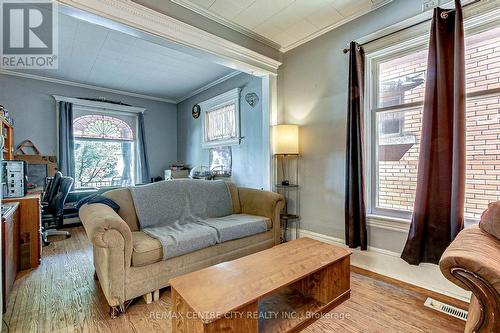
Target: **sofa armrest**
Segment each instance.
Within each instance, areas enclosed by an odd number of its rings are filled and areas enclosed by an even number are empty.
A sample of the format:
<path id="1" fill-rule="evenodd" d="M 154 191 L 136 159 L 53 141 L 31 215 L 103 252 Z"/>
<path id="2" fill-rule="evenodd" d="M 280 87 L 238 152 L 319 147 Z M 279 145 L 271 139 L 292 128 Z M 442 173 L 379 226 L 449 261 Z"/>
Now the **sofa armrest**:
<path id="1" fill-rule="evenodd" d="M 88 236 L 94 246 L 105 248 L 110 248 L 123 247 L 125 257 L 131 257 L 132 251 L 132 234 L 128 225 L 113 209 L 106 205 L 102 204 L 86 204 L 80 208 L 79 215 Z M 117 231 L 119 233 L 109 232 L 113 230 Z M 121 236 L 121 238 L 116 236 Z"/>
<path id="2" fill-rule="evenodd" d="M 495 290 L 500 293 L 500 241 L 488 234 L 484 232 L 477 226 L 472 226 L 461 231 L 443 254 L 440 260 L 440 268 L 444 276 L 448 279 L 464 289 L 471 290 L 462 281 L 456 278 L 452 271 L 455 268 L 461 268 L 474 273 L 490 283 Z"/>
<path id="3" fill-rule="evenodd" d="M 79 215 L 89 239 L 93 245 L 93 252 L 94 266 L 103 292 L 108 302 L 111 307 L 123 307 L 126 300 L 125 287 L 126 276 L 131 264 L 132 248 L 132 234 L 130 229 L 126 222 L 112 209 L 108 206 L 103 204 L 86 204 L 80 208 Z"/>
<path id="4" fill-rule="evenodd" d="M 282 210 L 284 203 L 284 199 L 282 195 L 273 192 L 254 189 L 246 188 L 238 188 L 238 192 L 240 200 L 241 209 L 242 213 L 266 217 L 271 219 L 275 238 L 275 244 L 279 244 L 280 240 L 280 211 Z"/>
<path id="5" fill-rule="evenodd" d="M 476 300 L 472 301 L 469 311 L 478 315 L 473 315 L 468 319 L 466 332 L 497 332 L 500 328 L 500 321 L 496 318 L 500 317 L 500 241 L 492 236 L 484 232 L 477 226 L 472 226 L 461 231 L 443 254 L 439 263 L 441 271 L 446 278 L 464 289 L 472 291 Z M 479 310 L 473 308 L 479 306 Z"/>

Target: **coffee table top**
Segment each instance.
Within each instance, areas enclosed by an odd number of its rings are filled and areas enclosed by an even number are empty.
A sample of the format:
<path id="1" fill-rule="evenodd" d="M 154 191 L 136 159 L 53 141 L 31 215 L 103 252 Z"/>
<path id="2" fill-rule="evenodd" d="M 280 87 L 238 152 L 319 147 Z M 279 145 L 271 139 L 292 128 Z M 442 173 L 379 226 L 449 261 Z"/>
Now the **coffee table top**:
<path id="1" fill-rule="evenodd" d="M 349 250 L 308 238 L 301 238 L 290 242 L 278 245 L 272 248 L 231 261 L 219 264 L 191 273 L 171 279 L 169 284 L 187 302 L 194 312 L 198 314 L 205 323 L 212 322 L 221 316 L 250 304 L 268 295 L 282 287 L 289 285 L 318 271 L 325 267 L 350 255 Z"/>

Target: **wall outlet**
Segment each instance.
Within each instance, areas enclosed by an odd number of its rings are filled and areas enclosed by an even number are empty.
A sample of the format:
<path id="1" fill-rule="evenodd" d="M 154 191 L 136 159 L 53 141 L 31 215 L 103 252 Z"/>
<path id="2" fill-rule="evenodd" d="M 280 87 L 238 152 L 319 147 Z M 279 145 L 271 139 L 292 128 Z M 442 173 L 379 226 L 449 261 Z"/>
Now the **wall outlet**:
<path id="1" fill-rule="evenodd" d="M 422 4 L 422 11 L 425 12 L 433 9 L 438 6 L 439 6 L 439 0 L 424 0 Z"/>

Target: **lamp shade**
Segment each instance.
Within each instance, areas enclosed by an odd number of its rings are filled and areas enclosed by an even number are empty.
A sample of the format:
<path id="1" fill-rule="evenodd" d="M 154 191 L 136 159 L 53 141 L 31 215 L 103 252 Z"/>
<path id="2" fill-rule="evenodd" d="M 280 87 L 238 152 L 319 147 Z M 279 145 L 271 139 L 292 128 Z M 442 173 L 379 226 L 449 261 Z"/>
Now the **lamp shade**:
<path id="1" fill-rule="evenodd" d="M 288 154 L 292 155 L 295 154 L 299 154 L 299 129 L 298 125 L 288 125 L 282 124 L 273 126 L 273 153 L 277 155 L 283 155 Z"/>

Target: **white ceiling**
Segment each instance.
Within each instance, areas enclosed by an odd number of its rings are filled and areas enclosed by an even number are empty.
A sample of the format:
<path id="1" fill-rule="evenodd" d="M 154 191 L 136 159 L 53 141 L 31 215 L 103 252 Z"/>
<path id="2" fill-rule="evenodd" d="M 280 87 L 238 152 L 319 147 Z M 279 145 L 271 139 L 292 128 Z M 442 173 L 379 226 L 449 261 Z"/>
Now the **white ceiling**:
<path id="1" fill-rule="evenodd" d="M 101 87 L 177 101 L 200 88 L 234 72 L 234 70 L 167 47 L 156 44 L 124 33 L 119 32 L 63 14 L 59 14 L 59 68 L 55 70 L 24 70 L 18 72 Z"/>
<path id="2" fill-rule="evenodd" d="M 171 0 L 174 2 L 236 30 L 265 42 L 269 42 L 278 46 L 282 51 L 286 51 L 316 37 L 321 34 L 362 15 L 393 0 Z"/>

